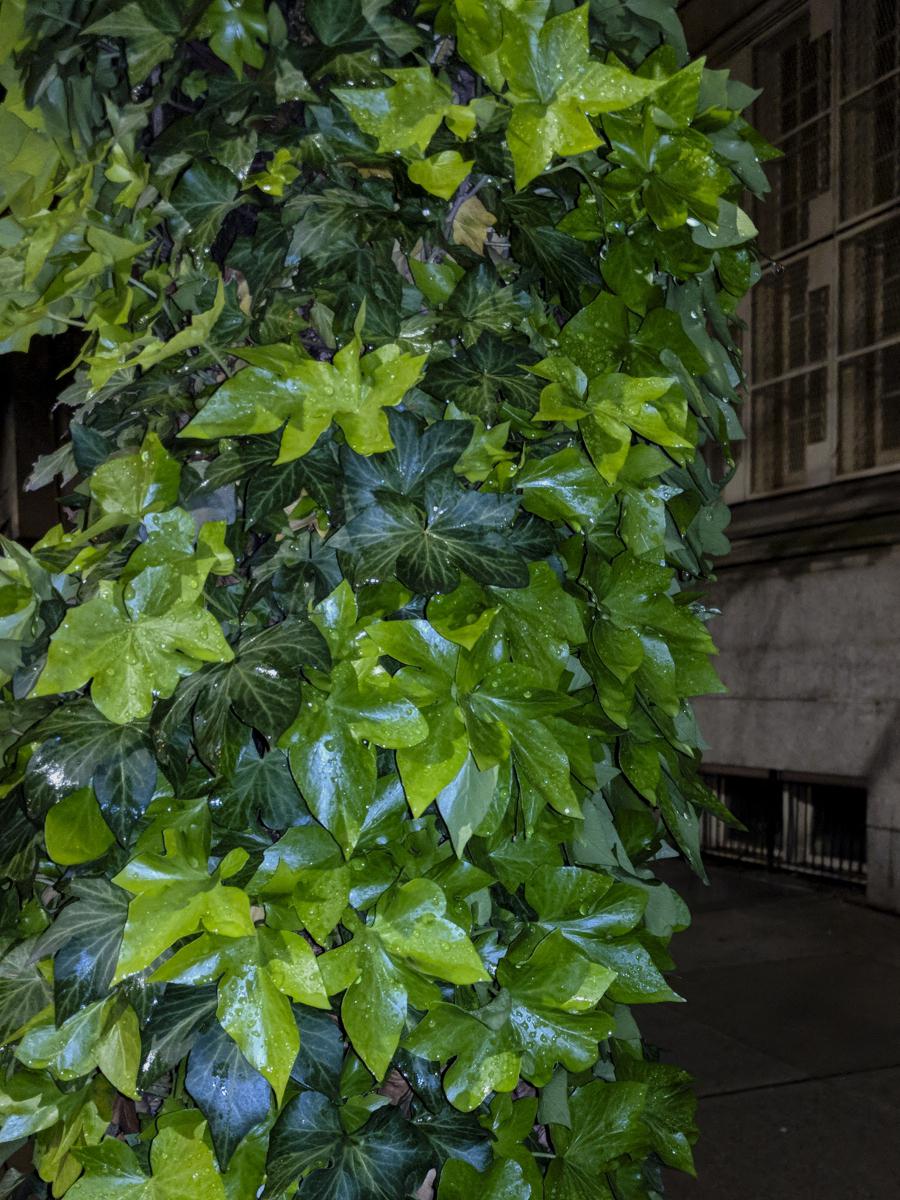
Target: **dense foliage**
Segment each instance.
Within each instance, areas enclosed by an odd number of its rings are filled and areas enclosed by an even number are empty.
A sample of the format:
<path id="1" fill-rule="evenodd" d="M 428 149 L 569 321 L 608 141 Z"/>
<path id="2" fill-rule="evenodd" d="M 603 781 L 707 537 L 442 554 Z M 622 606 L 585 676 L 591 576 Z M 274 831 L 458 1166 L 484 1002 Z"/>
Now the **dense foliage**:
<path id="1" fill-rule="evenodd" d="M 2 0 L 0 332 L 6 350 L 25 351 L 33 334 L 64 334 L 78 356 L 60 390 L 71 437 L 35 470 L 34 486 L 62 478 L 64 520 L 29 550 L 4 540 L 0 571 L 2 901 L 0 1141 L 9 1160 L 0 1194 L 96 1200 L 246 1200 L 257 1195 L 331 1199 L 635 1200 L 660 1194 L 662 1165 L 692 1171 L 693 1105 L 688 1076 L 645 1051 L 631 1006 L 677 999 L 666 981 L 668 939 L 690 919 L 681 899 L 652 873 L 654 860 L 679 851 L 699 873 L 698 813 L 725 814 L 697 775 L 701 741 L 686 698 L 719 689 L 697 580 L 726 549 L 727 513 L 700 447 L 713 442 L 729 463 L 741 366 L 734 339 L 736 305 L 758 273 L 741 190 L 764 191 L 765 146 L 739 114 L 754 93 L 688 58 L 671 0 L 399 0 Z"/>

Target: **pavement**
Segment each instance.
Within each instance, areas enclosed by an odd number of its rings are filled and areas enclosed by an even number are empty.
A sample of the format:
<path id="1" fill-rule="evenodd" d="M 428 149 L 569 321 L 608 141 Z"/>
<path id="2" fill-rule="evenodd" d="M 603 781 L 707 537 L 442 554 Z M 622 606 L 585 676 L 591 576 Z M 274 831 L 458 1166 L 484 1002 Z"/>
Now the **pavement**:
<path id="1" fill-rule="evenodd" d="M 698 1081 L 700 1139 L 695 1151 L 698 1179 L 668 1172 L 666 1200 L 900 1200 L 900 918 L 866 908 L 859 894 L 818 887 L 792 877 L 729 867 L 710 867 L 710 887 L 704 886 L 678 862 L 662 864 L 661 874 L 692 907 L 693 925 L 673 939 L 672 952 L 679 966 L 669 982 L 688 1003 L 644 1006 L 634 1011 L 645 1038 L 660 1048 L 662 1058 L 689 1069 Z"/>

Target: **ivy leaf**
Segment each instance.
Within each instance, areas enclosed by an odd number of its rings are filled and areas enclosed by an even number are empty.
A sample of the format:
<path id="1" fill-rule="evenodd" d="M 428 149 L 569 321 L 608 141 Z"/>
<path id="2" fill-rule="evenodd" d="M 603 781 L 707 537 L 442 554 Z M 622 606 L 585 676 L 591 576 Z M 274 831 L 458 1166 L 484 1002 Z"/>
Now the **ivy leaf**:
<path id="1" fill-rule="evenodd" d="M 91 697 L 99 711 L 111 721 L 123 724 L 147 715 L 152 706 L 154 695 L 171 696 L 182 675 L 192 672 L 202 661 L 230 661 L 234 656 L 216 619 L 201 605 L 199 597 L 173 598 L 171 582 L 163 570 L 150 566 L 123 587 L 104 580 L 94 598 L 69 610 L 60 628 L 53 634 L 47 663 L 32 693 L 41 696 L 76 690 L 91 681 Z"/>
<path id="2" fill-rule="evenodd" d="M 631 653 L 636 654 L 635 666 L 630 668 L 640 686 L 655 696 L 658 702 L 667 707 L 680 695 L 722 690 L 708 658 L 716 650 L 707 627 L 688 607 L 674 603 L 670 594 L 672 571 L 625 553 L 619 556 L 603 574 L 599 597 L 604 611 L 616 629 L 630 639 Z M 594 639 L 605 662 L 615 665 L 615 647 Z"/>
<path id="3" fill-rule="evenodd" d="M 329 47 L 338 46 L 345 42 L 354 40 L 362 35 L 364 28 L 364 20 L 361 4 L 355 2 L 344 5 L 338 10 L 326 0 L 309 0 L 307 18 L 312 28 L 322 43 Z"/>
<path id="4" fill-rule="evenodd" d="M 548 803 L 566 816 L 580 811 L 571 783 L 570 751 L 584 751 L 579 744 L 582 735 L 573 728 L 568 729 L 558 717 L 574 704 L 568 697 L 543 687 L 543 678 L 536 670 L 516 664 L 502 663 L 490 671 L 476 688 L 461 699 L 474 757 L 482 769 L 504 760 L 512 749 L 517 774 L 533 788 L 539 807 Z M 528 827 L 533 828 L 539 809 L 534 806 L 526 816 Z"/>
<path id="5" fill-rule="evenodd" d="M 277 736 L 290 724 L 298 709 L 297 674 L 304 669 L 328 670 L 331 664 L 328 648 L 320 633 L 310 621 L 292 618 L 240 642 L 234 663 L 228 668 L 227 693 L 238 716 L 247 723 L 272 736 Z"/>
<path id="6" fill-rule="evenodd" d="M 89 480 L 91 493 L 105 517 L 131 521 L 139 520 L 148 512 L 160 511 L 172 506 L 177 498 L 181 472 L 180 465 L 168 455 L 155 432 L 148 432 L 140 449 L 122 457 L 110 458 L 96 467 Z"/>
<path id="7" fill-rule="evenodd" d="M 273 738 L 281 735 L 294 719 L 300 706 L 300 677 L 303 670 L 327 670 L 331 664 L 327 646 L 318 630 L 305 616 L 290 618 L 241 640 L 232 663 L 205 672 L 182 685 L 168 718 L 169 725 L 180 719 L 182 708 L 191 708 L 199 752 L 214 767 L 221 758 L 224 743 L 228 741 L 233 725 L 232 714 L 248 725 Z"/>
<path id="8" fill-rule="evenodd" d="M 22 1027 L 44 1009 L 51 999 L 51 992 L 45 979 L 34 964 L 32 953 L 34 946 L 29 940 L 9 948 L 0 959 L 0 1039 L 5 1043 Z"/>
<path id="9" fill-rule="evenodd" d="M 168 984 L 161 998 L 154 1007 L 142 1032 L 142 1063 L 138 1081 L 141 1088 L 146 1088 L 162 1075 L 175 1068 L 188 1053 L 201 1027 L 216 1013 L 216 988 Z"/>
<path id="10" fill-rule="evenodd" d="M 246 936 L 203 934 L 177 951 L 154 972 L 153 981 L 203 984 L 219 979 L 217 1018 L 253 1067 L 270 1083 L 280 1103 L 299 1049 L 298 1029 L 288 998 L 327 1009 L 328 1002 L 315 956 L 308 942 L 294 931 L 259 926 Z"/>
<path id="11" fill-rule="evenodd" d="M 580 242 L 563 231 L 551 226 L 535 226 L 524 224 L 519 228 L 516 252 L 524 261 L 533 263 L 541 272 L 541 276 L 548 279 L 557 287 L 573 308 L 577 308 L 581 291 L 586 287 L 595 288 L 601 282 L 597 270 Z"/>
<path id="12" fill-rule="evenodd" d="M 598 1043 L 610 1036 L 615 1025 L 607 1013 L 593 1011 L 615 977 L 614 971 L 594 963 L 567 944 L 559 932 L 542 939 L 526 958 L 522 951 L 513 952 L 500 962 L 497 973 L 497 981 L 509 990 L 511 998 L 510 1022 L 516 1032 L 522 1056 L 521 1071 L 525 1078 L 541 1088 L 548 1083 L 558 1062 L 576 1073 L 593 1065 L 599 1054 Z"/>
<path id="13" fill-rule="evenodd" d="M 364 132 L 377 139 L 379 153 L 410 151 L 423 154 L 452 102 L 451 90 L 436 78 L 428 67 L 390 69 L 383 72 L 395 83 L 389 88 L 335 88 L 333 93 L 347 109 L 355 122 Z"/>
<path id="14" fill-rule="evenodd" d="M 486 1135 L 486 1131 L 475 1116 L 464 1113 L 439 1101 L 434 1112 L 427 1109 L 413 1110 L 413 1118 L 420 1134 L 428 1144 L 439 1163 L 444 1164 L 449 1160 L 463 1162 L 482 1171 L 491 1161 L 491 1144 Z M 404 1072 L 411 1069 L 404 1064 Z"/>
<path id="15" fill-rule="evenodd" d="M 417 1007 L 427 1007 L 438 999 L 438 992 L 422 975 L 462 984 L 488 978 L 479 956 L 463 930 L 446 917 L 446 900 L 439 886 L 425 879 L 414 879 L 392 890 L 378 903 L 374 924 L 357 928 L 351 941 L 323 955 L 320 962 L 328 993 L 345 992 L 341 1006 L 342 1022 L 354 1048 L 378 1080 L 383 1077 L 399 1042 L 410 999 Z"/>
<path id="16" fill-rule="evenodd" d="M 224 382 L 178 436 L 204 438 L 275 432 L 285 425 L 277 463 L 286 463 L 304 456 L 335 419 L 352 449 L 361 455 L 390 449 L 392 442 L 384 408 L 397 405 L 420 377 L 426 356 L 403 353 L 396 344 L 385 345 L 361 356 L 362 342 L 358 332 L 334 357 L 333 362 L 314 360 L 284 346 L 245 348 L 240 353 L 251 364 Z"/>
<path id="17" fill-rule="evenodd" d="M 288 749 L 292 770 L 307 804 L 320 822 L 329 830 L 348 856 L 357 842 L 376 784 L 375 745 L 397 748 L 420 743 L 429 731 L 426 721 L 385 670 L 371 660 L 357 669 L 348 662 L 339 663 L 331 673 L 329 693 L 306 691 L 300 714 L 281 741 Z"/>
<path id="18" fill-rule="evenodd" d="M 437 806 L 448 829 L 456 855 L 461 858 L 470 839 L 477 831 L 491 810 L 497 786 L 499 770 L 496 765 L 483 771 L 479 769 L 472 755 L 468 754 L 458 772 L 436 798 Z"/>
<path id="19" fill-rule="evenodd" d="M 539 383 L 525 368 L 531 358 L 527 350 L 486 332 L 468 352 L 461 350 L 429 367 L 423 385 L 424 390 L 437 398 L 456 405 L 461 411 L 479 417 L 489 425 L 509 415 L 511 409 L 517 409 L 529 414 L 537 408 Z"/>
<path id="20" fill-rule="evenodd" d="M 84 1006 L 60 1025 L 49 1024 L 31 1025 L 16 1048 L 16 1058 L 32 1069 L 50 1069 L 59 1080 L 70 1081 L 86 1075 L 98 1067 L 118 1091 L 137 1099 L 136 1080 L 140 1057 L 140 1039 L 137 1019 L 133 1009 L 119 998 L 110 998 Z"/>
<path id="21" fill-rule="evenodd" d="M 195 1040 L 187 1061 L 186 1087 L 207 1120 L 220 1168 L 225 1171 L 238 1144 L 255 1125 L 265 1120 L 269 1111 L 271 1094 L 267 1080 L 247 1062 L 237 1045 L 216 1021 Z"/>
<path id="22" fill-rule="evenodd" d="M 337 515 L 340 509 L 340 470 L 333 442 L 323 436 L 304 457 L 276 467 L 268 464 L 276 457 L 278 438 L 266 465 L 254 472 L 248 483 L 244 510 L 249 521 L 256 524 L 275 511 L 287 509 L 300 499 L 304 492 L 313 497 L 325 508 Z"/>
<path id="23" fill-rule="evenodd" d="M 70 795 L 52 807 L 45 818 L 44 839 L 48 855 L 57 863 L 67 866 L 78 865 L 100 858 L 115 841 L 115 837 L 103 819 L 95 796 L 88 788 Z"/>
<path id="24" fill-rule="evenodd" d="M 110 13 L 83 29 L 82 33 L 125 39 L 129 81 L 135 87 L 142 83 L 154 68 L 171 57 L 175 47 L 173 35 L 178 33 L 177 29 L 168 28 L 166 23 L 150 17 L 136 0 Z"/>
<path id="25" fill-rule="evenodd" d="M 558 932 L 596 963 L 604 965 L 617 974 L 610 987 L 611 998 L 623 1003 L 655 1001 L 675 998 L 646 948 L 633 932 L 640 922 L 647 904 L 647 892 L 641 888 L 612 881 L 609 876 L 573 867 L 565 867 L 546 872 L 527 884 L 526 897 L 538 912 L 543 928 Z"/>
<path id="26" fill-rule="evenodd" d="M 455 211 L 452 226 L 452 240 L 455 244 L 466 247 L 478 256 L 484 256 L 486 242 L 488 234 L 497 221 L 497 216 L 487 209 L 479 197 L 472 195 L 463 201 Z"/>
<path id="27" fill-rule="evenodd" d="M 585 454 L 576 447 L 569 447 L 545 458 L 529 462 L 517 475 L 516 486 L 522 493 L 522 506 L 530 512 L 549 521 L 564 521 L 577 532 L 618 522 L 618 509 L 612 489 L 605 486 L 599 478 L 595 468 Z"/>
<path id="28" fill-rule="evenodd" d="M 485 332 L 505 336 L 525 318 L 528 304 L 527 296 L 512 285 L 501 286 L 495 271 L 486 264 L 482 264 L 466 273 L 451 293 L 443 309 L 443 317 L 448 327 L 459 334 L 465 346 L 473 346 Z M 475 241 L 483 249 L 485 225 L 481 220 L 481 242 Z"/>
<path id="29" fill-rule="evenodd" d="M 647 1088 L 645 1106 L 641 1117 L 655 1151 L 667 1165 L 693 1175 L 695 1172 L 691 1147 L 697 1136 L 695 1120 L 697 1101 L 691 1086 L 692 1078 L 687 1072 L 669 1064 L 655 1063 L 630 1058 L 623 1061 L 617 1071 L 617 1079 L 641 1083 Z"/>
<path id="30" fill-rule="evenodd" d="M 410 180 L 432 194 L 448 200 L 452 197 L 461 183 L 470 173 L 472 166 L 471 161 L 465 161 L 458 151 L 448 149 L 409 164 L 408 173 Z"/>
<path id="31" fill-rule="evenodd" d="M 596 1195 L 597 1180 L 626 1156 L 638 1153 L 646 1146 L 647 1134 L 641 1119 L 646 1103 L 646 1086 L 632 1082 L 606 1082 L 597 1080 L 577 1089 L 570 1098 L 571 1131 L 559 1126 L 551 1127 L 558 1156 L 551 1162 L 546 1178 L 545 1192 L 549 1200 L 585 1200 Z"/>
<path id="32" fill-rule="evenodd" d="M 414 1188 L 427 1171 L 428 1158 L 412 1124 L 395 1108 L 381 1108 L 358 1132 L 348 1134 L 341 1124 L 337 1110 L 326 1097 L 314 1092 L 304 1092 L 289 1102 L 272 1128 L 267 1161 L 267 1194 L 278 1195 L 300 1176 L 305 1176 L 297 1195 L 315 1200 L 393 1200 L 399 1191 Z"/>
<path id="33" fill-rule="evenodd" d="M 108 720 L 88 701 L 67 705 L 46 719 L 41 726 L 42 743 L 29 760 L 26 772 L 26 787 L 31 805 L 39 812 L 66 796 L 92 785 L 105 820 L 122 845 L 149 804 L 156 782 L 156 767 L 145 731 L 133 725 L 123 726 Z"/>
<path id="34" fill-rule="evenodd" d="M 324 1093 L 336 1099 L 339 1088 L 339 1079 L 344 1058 L 344 1040 L 338 1024 L 331 1012 L 325 1012 L 294 1004 L 293 1009 L 300 1037 L 300 1049 L 291 1071 L 291 1078 L 306 1090 Z"/>
<path id="35" fill-rule="evenodd" d="M 210 800 L 218 820 L 231 829 L 241 829 L 253 824 L 257 817 L 270 829 L 281 829 L 303 820 L 308 812 L 291 773 L 287 757 L 282 751 L 273 748 L 262 757 L 250 741 L 241 748 L 234 768 L 225 780 L 221 780 Z"/>
<path id="36" fill-rule="evenodd" d="M 481 1200 L 530 1200 L 532 1189 L 525 1177 L 521 1166 L 512 1159 L 502 1159 L 494 1162 L 486 1172 L 480 1172 L 467 1163 L 457 1160 L 450 1160 L 441 1171 L 438 1200 L 468 1200 L 475 1195 Z"/>
<path id="37" fill-rule="evenodd" d="M 57 1021 L 64 1021 L 85 1005 L 106 997 L 114 974 L 127 914 L 127 897 L 103 878 L 88 876 L 71 880 L 68 891 L 75 898 L 62 909 L 51 926 L 41 936 L 34 950 L 35 959 L 54 955 L 54 1000 Z"/>
<path id="38" fill-rule="evenodd" d="M 177 828 L 166 828 L 163 833 L 165 854 L 147 850 L 133 858 L 112 881 L 134 896 L 129 905 L 128 916 L 114 979 L 114 983 L 148 967 L 176 941 L 195 932 L 201 924 L 209 930 L 232 938 L 252 934 L 254 929 L 247 895 L 241 889 L 220 883 L 220 871 L 208 873 L 206 858 L 194 854 Z"/>
<path id="39" fill-rule="evenodd" d="M 548 20 L 535 36 L 522 19 L 509 22 L 498 56 L 514 102 L 506 137 L 515 166 L 516 187 L 520 190 L 549 166 L 555 154 L 576 155 L 596 148 L 600 140 L 587 116 L 628 108 L 657 89 L 657 81 L 636 77 L 624 67 L 604 64 L 589 58 L 588 7 L 583 5 Z"/>
<path id="40" fill-rule="evenodd" d="M 217 163 L 202 161 L 187 168 L 173 191 L 170 200 L 173 211 L 172 225 L 177 236 L 190 246 L 207 246 L 215 239 L 226 216 L 240 204 L 238 182 L 232 172 Z M 230 0 L 215 0 L 220 4 L 227 4 Z"/>
<path id="41" fill-rule="evenodd" d="M 454 1005 L 440 1003 L 433 1005 L 404 1042 L 405 1047 L 414 1054 L 442 1063 L 451 1062 L 443 1077 L 443 1085 L 447 1096 L 453 1106 L 464 1112 L 474 1111 L 491 1092 L 510 1092 L 519 1084 L 521 1056 L 518 1038 L 507 1020 L 508 1005 L 493 1014 L 489 1009 L 483 1019 Z"/>
<path id="42" fill-rule="evenodd" d="M 670 450 L 676 459 L 693 447 L 695 427 L 682 391 L 671 377 L 632 377 L 616 373 L 600 375 L 591 381 L 589 399 L 591 414 L 583 424 L 585 443 L 597 469 L 607 482 L 614 483 L 626 462 L 631 445 L 631 430 Z"/>
<path id="43" fill-rule="evenodd" d="M 412 702 L 416 703 L 428 724 L 428 736 L 412 746 L 399 748 L 397 752 L 397 766 L 413 816 L 420 816 L 441 791 L 454 780 L 468 752 L 465 726 L 459 709 L 451 695 L 459 654 L 458 648 L 440 636 L 428 622 L 424 621 L 386 621 L 367 627 L 367 635 L 383 654 L 413 668 L 396 673 L 394 679 Z"/>
<path id="44" fill-rule="evenodd" d="M 381 581 L 395 577 L 413 591 L 426 594 L 452 590 L 458 582 L 461 568 L 478 580 L 511 587 L 524 586 L 527 581 L 527 566 L 508 535 L 518 507 L 515 497 L 483 493 L 461 485 L 447 467 L 432 468 L 412 446 L 420 427 L 413 417 L 399 413 L 392 418 L 391 427 L 395 439 L 401 439 L 392 455 L 377 459 L 372 468 L 396 480 L 396 491 L 382 491 L 332 538 L 332 545 L 344 552 L 354 578 Z M 352 502 L 365 503 L 361 488 L 350 494 Z M 433 445 L 441 439 L 439 431 L 430 439 Z"/>
<path id="45" fill-rule="evenodd" d="M 86 1165 L 84 1175 L 74 1183 L 68 1193 L 72 1200 L 103 1200 L 114 1195 L 119 1200 L 210 1200 L 225 1200 L 225 1191 L 221 1177 L 217 1172 L 211 1148 L 204 1137 L 206 1123 L 198 1112 L 180 1111 L 161 1118 L 159 1132 L 152 1140 L 149 1157 L 151 1175 L 145 1174 L 133 1149 L 115 1138 L 105 1138 L 98 1147 L 84 1154 Z"/>
<path id="46" fill-rule="evenodd" d="M 264 60 L 264 51 L 260 43 L 268 42 L 268 28 L 264 8 L 264 0 L 213 0 L 205 10 L 200 27 L 200 33 L 209 38 L 210 46 L 216 55 L 231 67 L 238 79 L 242 78 L 244 65 L 260 68 Z"/>

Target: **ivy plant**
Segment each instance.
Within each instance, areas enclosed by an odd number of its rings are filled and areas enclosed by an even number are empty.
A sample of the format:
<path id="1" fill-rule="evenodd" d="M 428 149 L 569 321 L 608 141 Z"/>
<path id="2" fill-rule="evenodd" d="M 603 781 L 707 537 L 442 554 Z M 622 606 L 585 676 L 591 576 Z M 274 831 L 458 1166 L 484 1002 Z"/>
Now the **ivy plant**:
<path id="1" fill-rule="evenodd" d="M 649 1200 L 661 1194 L 663 1167 L 693 1171 L 694 1105 L 688 1076 L 642 1044 L 639 1006 L 679 999 L 667 981 L 669 938 L 690 921 L 684 902 L 653 873 L 656 861 L 680 853 L 700 875 L 699 815 L 731 819 L 699 777 L 701 742 L 689 698 L 719 689 L 699 582 L 727 548 L 720 462 L 731 463 L 741 374 L 737 305 L 759 274 L 744 188 L 763 193 L 769 148 L 740 115 L 755 93 L 689 57 L 669 0 L 1 0 L 0 338 L 5 351 L 25 352 L 34 336 L 59 335 L 67 439 L 35 467 L 32 486 L 61 483 L 61 521 L 29 548 L 4 539 L 0 561 L 0 859 L 0 1133 L 3 1195 L 91 1200 L 401 1200 Z"/>

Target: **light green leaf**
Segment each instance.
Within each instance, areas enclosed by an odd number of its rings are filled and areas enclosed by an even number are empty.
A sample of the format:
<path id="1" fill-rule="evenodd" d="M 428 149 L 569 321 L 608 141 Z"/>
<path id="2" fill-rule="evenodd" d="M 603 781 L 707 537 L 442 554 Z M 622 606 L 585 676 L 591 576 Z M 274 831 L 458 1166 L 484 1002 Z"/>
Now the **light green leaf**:
<path id="1" fill-rule="evenodd" d="M 98 1148 L 90 1154 L 84 1175 L 74 1183 L 67 1194 L 74 1200 L 163 1200 L 225 1200 L 223 1181 L 216 1167 L 211 1146 L 207 1140 L 206 1121 L 194 1110 L 171 1113 L 161 1118 L 159 1131 L 152 1141 L 150 1151 L 151 1176 L 145 1174 L 134 1151 L 125 1143 L 113 1138 L 105 1138 Z"/>
<path id="2" fill-rule="evenodd" d="M 423 976 L 441 978 L 461 985 L 489 978 L 476 951 L 463 930 L 446 917 L 446 900 L 439 886 L 424 879 L 416 879 L 393 889 L 378 903 L 374 925 L 358 928 L 350 942 L 321 956 L 320 963 L 328 992 L 345 991 L 341 1007 L 342 1021 L 355 1050 L 378 1079 L 383 1077 L 399 1042 L 410 998 L 417 1007 L 427 1007 L 438 1000 L 440 994 Z"/>
<path id="3" fill-rule="evenodd" d="M 133 858 L 112 881 L 133 895 L 114 980 L 119 981 L 148 967 L 176 941 L 193 933 L 200 927 L 227 937 L 241 937 L 254 932 L 248 896 L 241 889 L 222 884 L 216 872 L 209 874 L 205 857 L 199 862 L 184 845 L 178 829 L 166 829 L 163 835 L 165 854 L 147 851 Z"/>
<path id="4" fill-rule="evenodd" d="M 362 340 L 357 333 L 334 357 L 333 363 L 306 358 L 284 347 L 259 347 L 242 353 L 251 364 L 224 382 L 179 436 L 205 438 L 274 432 L 285 425 L 277 464 L 303 457 L 335 419 L 344 432 L 351 447 L 362 455 L 388 450 L 393 445 L 384 408 L 397 405 L 419 378 L 426 356 L 402 353 L 397 345 L 385 345 L 361 357 Z"/>
<path id="5" fill-rule="evenodd" d="M 450 89 L 436 78 L 428 67 L 385 70 L 385 74 L 395 82 L 390 88 L 336 88 L 332 92 L 345 106 L 356 123 L 364 132 L 377 139 L 379 152 L 411 151 L 423 154 L 452 102 Z"/>
<path id="6" fill-rule="evenodd" d="M 452 780 L 437 796 L 437 805 L 450 834 L 455 853 L 461 858 L 469 841 L 491 810 L 499 775 L 498 765 L 480 771 L 471 753 L 467 755 L 462 765 Z"/>
<path id="7" fill-rule="evenodd" d="M 234 656 L 216 619 L 202 605 L 196 582 L 194 595 L 181 596 L 176 574 L 161 567 L 148 567 L 124 586 L 102 581 L 94 598 L 70 610 L 52 638 L 48 659 L 32 694 L 39 697 L 77 690 L 91 681 L 91 696 L 97 708 L 111 721 L 123 724 L 146 715 L 152 707 L 154 695 L 171 696 L 182 676 L 196 670 L 201 663 L 230 661 Z"/>
<path id="8" fill-rule="evenodd" d="M 452 1062 L 443 1075 L 443 1086 L 450 1103 L 465 1113 L 475 1110 L 491 1092 L 510 1092 L 518 1085 L 521 1057 L 518 1039 L 502 1011 L 494 1019 L 489 1009 L 484 1020 L 454 1005 L 442 1003 L 433 1006 L 403 1043 L 413 1054 L 441 1063 Z"/>
<path id="9" fill-rule="evenodd" d="M 148 431 L 140 449 L 121 457 L 108 459 L 94 470 L 90 478 L 91 493 L 104 516 L 133 521 L 142 518 L 147 512 L 157 512 L 173 506 L 177 498 L 181 471 L 178 463 L 169 456 L 155 433 Z"/>
<path id="10" fill-rule="evenodd" d="M 65 866 L 78 865 L 101 857 L 115 841 L 114 835 L 103 819 L 96 798 L 90 789 L 82 789 L 65 798 L 52 807 L 46 816 L 44 833 L 47 852 L 54 861 Z"/>
<path id="11" fill-rule="evenodd" d="M 550 165 L 555 154 L 576 155 L 594 149 L 600 141 L 588 117 L 629 107 L 655 91 L 659 82 L 635 76 L 623 66 L 604 64 L 590 58 L 588 34 L 588 5 L 583 5 L 548 20 L 536 34 L 518 14 L 510 21 L 504 21 L 504 35 L 498 51 L 498 63 L 509 84 L 513 107 L 507 137 L 516 172 L 516 188 L 523 188 Z"/>
<path id="12" fill-rule="evenodd" d="M 449 150 L 440 152 L 409 164 L 408 173 L 410 180 L 432 194 L 448 200 L 453 196 L 459 186 L 471 171 L 472 163 L 463 159 L 458 151 Z"/>

